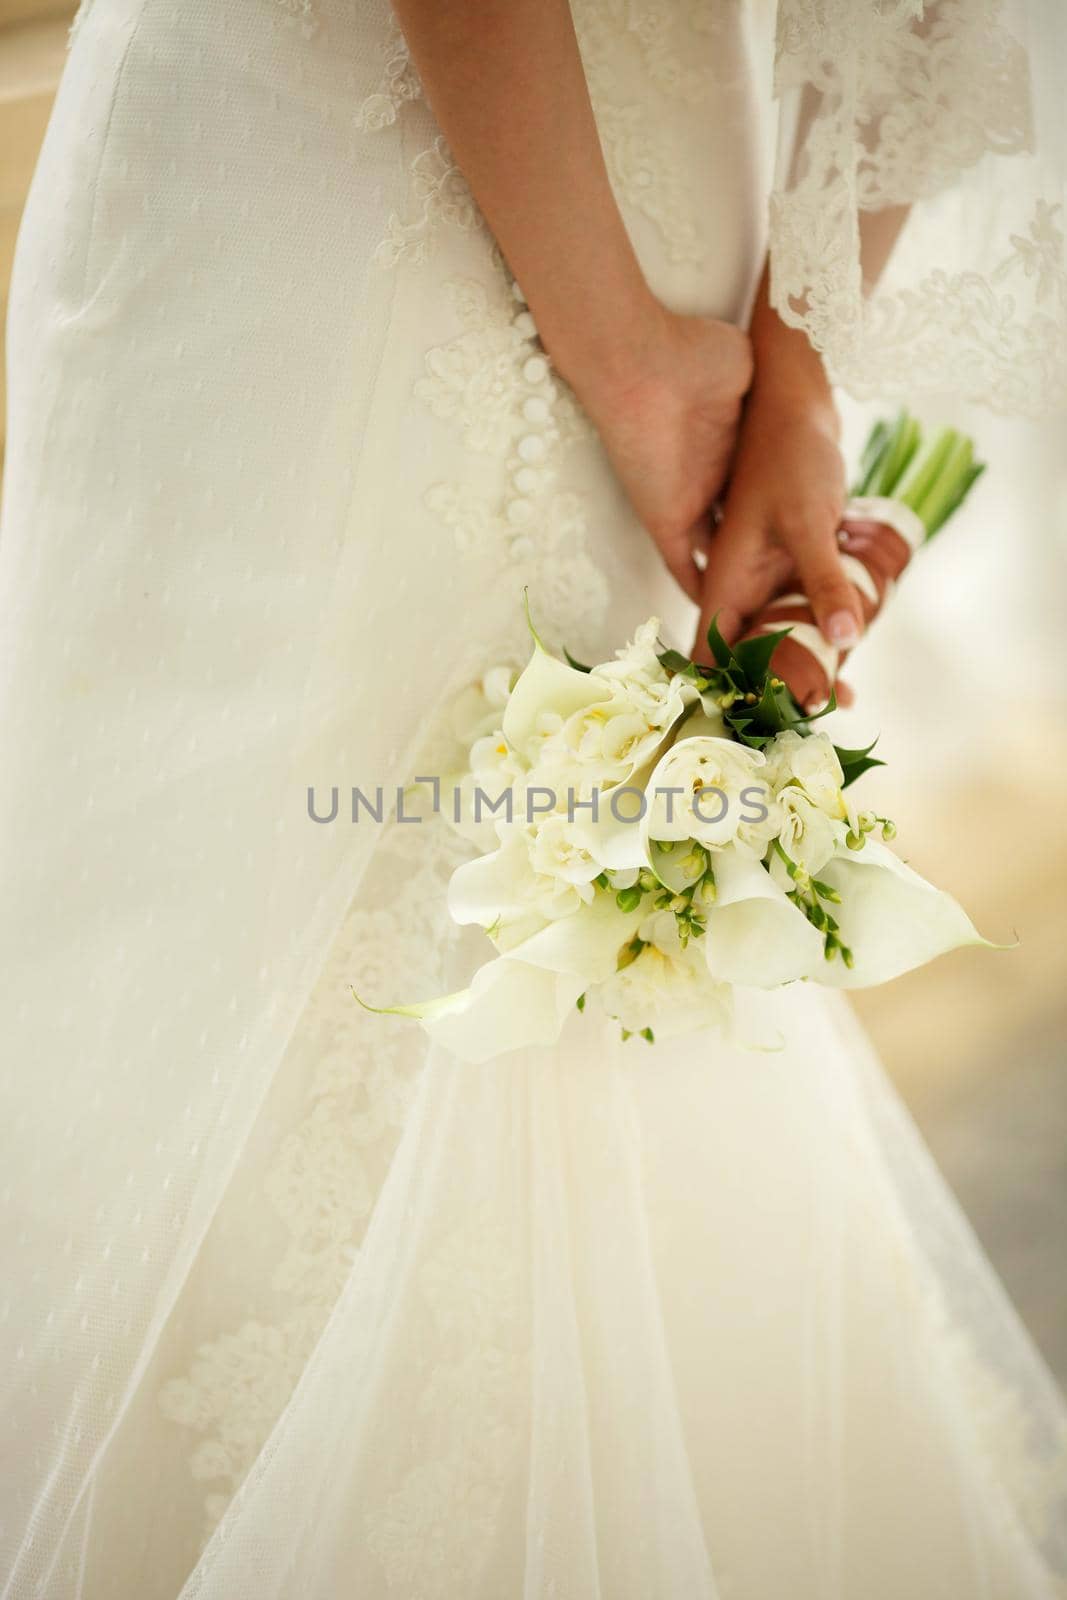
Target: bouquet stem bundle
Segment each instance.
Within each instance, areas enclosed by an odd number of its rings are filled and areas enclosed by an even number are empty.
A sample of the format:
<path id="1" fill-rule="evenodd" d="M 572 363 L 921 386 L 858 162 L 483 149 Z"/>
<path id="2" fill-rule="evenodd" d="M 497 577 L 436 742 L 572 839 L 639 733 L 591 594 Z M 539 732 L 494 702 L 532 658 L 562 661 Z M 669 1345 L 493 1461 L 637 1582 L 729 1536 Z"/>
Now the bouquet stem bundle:
<path id="1" fill-rule="evenodd" d="M 953 428 L 944 428 L 926 445 L 917 419 L 903 411 L 893 423 L 878 421 L 869 436 L 838 536 L 844 567 L 860 595 L 865 624 L 869 627 L 917 550 L 932 539 L 962 503 L 985 467 L 975 459 L 973 442 Z M 774 658 L 775 670 L 790 683 L 807 685 L 805 698 L 830 703 L 834 684 L 847 652 L 837 650 L 823 639 L 807 597 L 797 592 L 778 597 L 756 617 L 752 630 L 759 635 L 788 625 L 791 633 Z"/>

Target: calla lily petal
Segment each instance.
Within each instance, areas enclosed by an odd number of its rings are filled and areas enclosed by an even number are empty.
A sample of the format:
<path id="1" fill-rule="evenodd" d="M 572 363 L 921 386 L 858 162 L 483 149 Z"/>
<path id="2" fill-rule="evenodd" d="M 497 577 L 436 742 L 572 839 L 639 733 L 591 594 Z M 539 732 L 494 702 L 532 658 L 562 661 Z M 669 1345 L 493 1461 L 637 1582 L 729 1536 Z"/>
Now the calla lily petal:
<path id="1" fill-rule="evenodd" d="M 529 879 L 528 851 L 522 839 L 512 835 L 495 851 L 461 864 L 453 873 L 448 886 L 447 901 L 450 915 L 458 924 L 476 924 L 487 927 L 501 919 L 527 915 L 531 909 L 528 897 L 522 892 Z"/>
<path id="2" fill-rule="evenodd" d="M 454 1003 L 444 1009 L 418 1016 L 428 1036 L 464 1061 L 481 1062 L 518 1048 L 553 1045 L 585 986 L 583 979 L 503 957 L 492 961 L 478 971 L 470 987 L 461 995 L 448 997 Z M 402 1014 L 419 1015 L 419 1008 L 406 1008 Z"/>
<path id="3" fill-rule="evenodd" d="M 825 964 L 822 937 L 759 862 L 732 848 L 714 854 L 717 896 L 708 914 L 705 948 L 709 971 L 717 980 L 765 990 L 821 971 Z"/>
<path id="4" fill-rule="evenodd" d="M 825 962 L 817 977 L 820 984 L 847 989 L 860 988 L 884 982 L 922 965 L 949 950 L 970 945 L 990 946 L 954 899 L 929 883 L 886 847 L 868 836 L 862 849 L 853 853 L 842 846 L 820 872 L 819 877 L 840 893 L 841 904 L 831 908 L 840 928 L 840 940 L 853 951 L 853 968 L 848 969 L 838 957 Z"/>
<path id="5" fill-rule="evenodd" d="M 600 892 L 592 903 L 575 915 L 563 917 L 549 924 L 509 952 L 510 957 L 548 970 L 581 978 L 584 986 L 605 981 L 615 972 L 620 951 L 635 935 L 643 916 L 640 908 L 629 914 L 621 913 L 611 892 Z"/>
<path id="6" fill-rule="evenodd" d="M 539 722 L 545 713 L 556 713 L 564 720 L 575 712 L 611 698 L 611 685 L 593 673 L 583 673 L 556 659 L 538 644 L 512 691 L 503 716 L 502 729 L 507 739 L 515 748 L 525 752 L 537 730 Z"/>

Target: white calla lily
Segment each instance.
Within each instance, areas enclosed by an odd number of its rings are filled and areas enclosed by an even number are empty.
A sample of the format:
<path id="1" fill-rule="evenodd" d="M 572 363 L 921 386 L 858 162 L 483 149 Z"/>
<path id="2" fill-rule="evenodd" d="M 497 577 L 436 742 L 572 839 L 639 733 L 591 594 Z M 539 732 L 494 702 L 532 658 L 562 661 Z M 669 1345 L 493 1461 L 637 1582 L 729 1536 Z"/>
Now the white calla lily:
<path id="1" fill-rule="evenodd" d="M 478 1063 L 518 1048 L 548 1046 L 555 1042 L 584 987 L 581 979 L 501 956 L 479 969 L 467 990 L 419 1004 L 367 1009 L 417 1019 L 431 1039 L 462 1060 Z"/>
<path id="2" fill-rule="evenodd" d="M 511 949 L 509 957 L 555 972 L 581 978 L 584 986 L 602 983 L 616 971 L 620 951 L 632 940 L 643 917 L 639 910 L 626 914 L 618 909 L 613 891 L 601 891 L 592 903 L 573 916 L 563 918 L 551 923 Z"/>
<path id="3" fill-rule="evenodd" d="M 558 727 L 575 713 L 611 697 L 611 686 L 593 673 L 584 673 L 556 659 L 538 643 L 512 691 L 502 718 L 502 730 L 510 745 L 531 763 L 536 761 L 547 724 L 554 718 Z"/>
<path id="4" fill-rule="evenodd" d="M 929 883 L 886 847 L 868 835 L 862 849 L 854 852 L 841 845 L 818 876 L 838 892 L 842 903 L 829 907 L 838 923 L 840 940 L 852 951 L 853 964 L 850 970 L 838 957 L 824 962 L 818 977 L 820 984 L 849 989 L 882 983 L 929 962 L 946 951 L 970 945 L 998 948 L 979 934 L 965 912 L 952 897 Z"/>
<path id="5" fill-rule="evenodd" d="M 753 988 L 772 988 L 803 977 L 819 974 L 825 964 L 822 937 L 761 864 L 733 847 L 715 854 L 716 900 L 709 909 L 704 944 L 708 968 L 714 979 Z"/>

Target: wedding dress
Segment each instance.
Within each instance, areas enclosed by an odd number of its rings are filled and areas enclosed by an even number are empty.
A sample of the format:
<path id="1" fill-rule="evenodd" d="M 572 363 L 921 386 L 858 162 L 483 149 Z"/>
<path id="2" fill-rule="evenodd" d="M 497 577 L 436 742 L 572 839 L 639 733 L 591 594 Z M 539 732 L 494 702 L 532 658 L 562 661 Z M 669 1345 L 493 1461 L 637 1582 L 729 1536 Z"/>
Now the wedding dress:
<path id="1" fill-rule="evenodd" d="M 0 563 L 0 693 L 3 1016 L 2 1594 L 85 1600 L 786 1600 L 1014 1600 L 1066 1592 L 1065 1416 L 1051 1381 L 847 1010 L 798 985 L 767 999 L 788 1042 L 780 1054 L 743 1054 L 710 1036 L 648 1047 L 575 1012 L 558 1046 L 467 1066 L 429 1049 L 416 1026 L 362 1012 L 349 987 L 385 1003 L 437 993 L 470 968 L 443 909 L 457 846 L 445 828 L 349 821 L 347 795 L 448 768 L 454 695 L 495 660 L 522 659 L 524 585 L 545 633 L 589 660 L 653 611 L 681 644 L 691 621 L 622 496 L 589 423 L 539 347 L 535 326 L 438 132 L 383 0 L 93 0 L 81 13 L 19 239 L 11 301 L 10 430 Z M 770 228 L 777 297 L 850 386 L 888 394 L 943 380 L 1006 410 L 1041 409 L 1063 389 L 1064 275 L 1058 189 L 1035 118 L 1050 50 L 1025 53 L 993 0 L 941 5 L 917 27 L 911 5 L 782 2 L 777 15 L 777 104 L 807 153 L 770 171 L 772 17 L 731 0 L 576 0 L 573 9 L 612 181 L 651 285 L 674 308 L 743 317 Z M 861 298 L 861 214 L 916 202 L 884 285 Z M 307 793 L 342 795 L 335 822 L 311 821 Z"/>

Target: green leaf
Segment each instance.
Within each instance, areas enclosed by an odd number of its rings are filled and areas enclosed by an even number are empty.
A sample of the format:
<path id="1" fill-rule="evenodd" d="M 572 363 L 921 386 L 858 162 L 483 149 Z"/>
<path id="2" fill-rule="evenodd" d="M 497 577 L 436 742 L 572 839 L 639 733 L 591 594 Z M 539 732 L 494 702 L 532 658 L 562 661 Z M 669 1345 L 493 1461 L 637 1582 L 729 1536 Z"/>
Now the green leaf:
<path id="1" fill-rule="evenodd" d="M 844 776 L 843 787 L 847 788 L 866 771 L 874 768 L 884 766 L 885 762 L 877 758 L 864 758 L 849 766 L 844 768 Z"/>
<path id="2" fill-rule="evenodd" d="M 821 711 L 812 713 L 803 713 L 804 721 L 811 722 L 819 720 L 831 714 L 837 707 L 836 688 L 831 687 L 829 698 L 826 705 Z"/>
<path id="3" fill-rule="evenodd" d="M 734 647 L 733 656 L 752 684 L 753 689 L 758 692 L 769 669 L 771 659 L 776 648 L 793 630 L 789 626 L 776 631 L 755 635 L 742 641 Z"/>
<path id="4" fill-rule="evenodd" d="M 834 749 L 842 766 L 846 766 L 869 755 L 878 741 L 876 737 L 868 746 L 853 748 L 834 745 Z"/>
<path id="5" fill-rule="evenodd" d="M 579 672 L 587 674 L 591 673 L 592 669 L 589 665 L 584 664 L 571 655 L 568 649 L 564 646 L 563 651 L 567 664 Z"/>
<path id="6" fill-rule="evenodd" d="M 734 653 L 721 634 L 717 626 L 717 612 L 709 624 L 706 637 L 708 645 L 716 663 L 721 669 L 725 669 L 734 663 Z"/>
<path id="7" fill-rule="evenodd" d="M 693 668 L 694 664 L 687 656 L 676 650 L 668 649 L 659 654 L 657 658 L 665 670 L 677 674 L 685 674 Z"/>
<path id="8" fill-rule="evenodd" d="M 882 761 L 869 755 L 877 742 L 877 736 L 868 746 L 855 748 L 834 746 L 843 771 L 843 787 L 847 787 L 866 771 L 886 764 Z"/>

